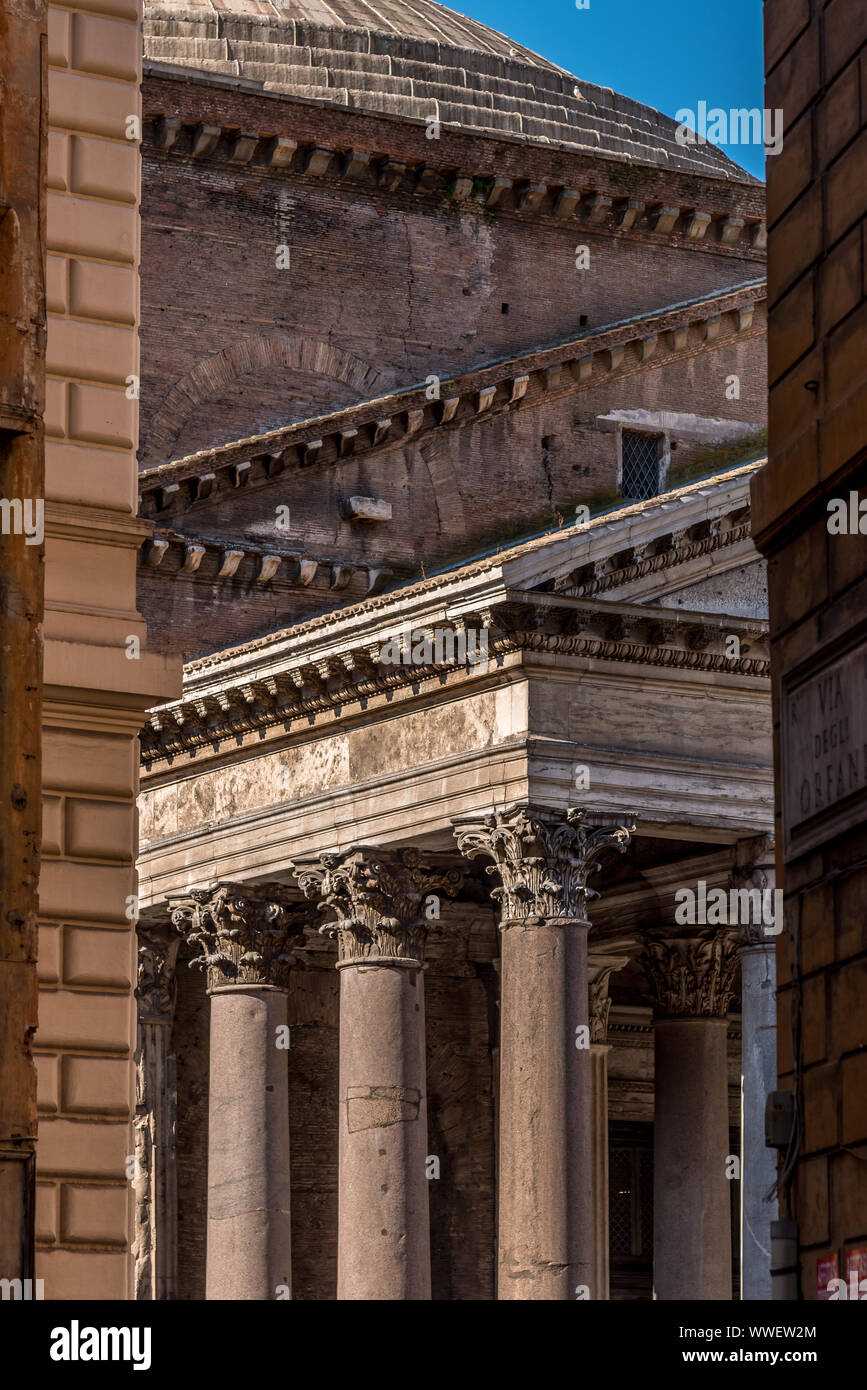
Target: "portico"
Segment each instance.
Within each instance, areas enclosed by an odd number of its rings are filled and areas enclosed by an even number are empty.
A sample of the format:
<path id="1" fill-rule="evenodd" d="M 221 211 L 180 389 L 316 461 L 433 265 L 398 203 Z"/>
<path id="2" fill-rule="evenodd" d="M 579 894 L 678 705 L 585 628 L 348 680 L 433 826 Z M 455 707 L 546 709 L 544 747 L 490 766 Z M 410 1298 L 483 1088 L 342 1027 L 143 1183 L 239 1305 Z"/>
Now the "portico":
<path id="1" fill-rule="evenodd" d="M 291 1046 L 279 1059 L 243 1051 L 255 1018 L 236 1012 L 229 1026 L 235 1049 L 249 1058 L 234 1113 L 243 1125 L 254 1093 L 285 1086 L 292 1145 L 276 1136 L 253 1163 L 291 1185 L 294 1281 L 304 1296 L 395 1300 L 452 1297 L 554 1300 L 608 1297 L 607 1124 L 626 1116 L 657 1124 L 657 1211 L 699 1204 L 712 1177 L 720 1239 L 714 1267 L 704 1264 L 687 1222 L 681 1236 L 691 1294 L 670 1291 L 662 1247 L 657 1255 L 658 1297 L 731 1297 L 732 1263 L 724 1237 L 735 1192 L 724 1170 L 739 1097 L 737 956 L 708 926 L 678 927 L 674 914 L 678 888 L 728 885 L 735 844 L 764 836 L 771 823 L 770 740 L 763 624 L 757 617 L 712 614 L 673 603 L 575 597 L 563 581 L 610 539 L 602 529 L 547 540 L 190 665 L 184 701 L 156 712 L 145 750 L 149 763 L 142 803 L 143 926 L 152 931 L 177 899 L 236 884 L 231 901 L 284 900 L 299 926 L 284 987 Z M 488 660 L 421 667 L 376 662 L 384 643 L 407 622 L 418 628 L 486 631 Z M 604 1031 L 612 1005 L 657 1020 L 656 1087 L 621 1105 L 617 1029 Z M 692 1022 L 660 1005 L 681 960 L 700 975 L 707 954 L 722 980 Z M 199 1141 L 179 1132 L 179 1188 L 210 1228 L 217 1183 L 204 1192 Z M 201 1092 L 204 1001 L 184 970 L 189 1009 L 174 1037 Z M 208 1111 L 212 1134 L 226 1110 L 212 1079 Z M 211 997 L 212 1049 L 217 1005 L 239 992 L 227 979 Z M 646 506 L 639 522 L 664 533 L 669 520 Z M 306 1262 L 316 1240 L 327 1248 L 314 1279 Z M 194 1239 L 182 1236 L 189 1270 L 202 1258 Z M 719 506 L 733 508 L 737 480 L 719 488 Z M 663 1043 L 675 1029 L 691 1029 L 687 1045 Z M 738 636 L 740 657 L 725 655 L 731 635 Z M 709 501 L 686 498 L 701 516 Z"/>

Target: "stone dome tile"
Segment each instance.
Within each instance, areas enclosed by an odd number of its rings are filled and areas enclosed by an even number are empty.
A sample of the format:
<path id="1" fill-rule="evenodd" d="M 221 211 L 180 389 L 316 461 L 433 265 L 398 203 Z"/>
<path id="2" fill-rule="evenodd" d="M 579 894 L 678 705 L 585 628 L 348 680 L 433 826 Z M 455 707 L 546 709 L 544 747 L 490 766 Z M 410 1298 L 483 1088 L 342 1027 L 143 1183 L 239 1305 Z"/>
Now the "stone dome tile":
<path id="1" fill-rule="evenodd" d="M 421 120 L 436 114 L 440 120 L 478 130 L 509 131 L 535 143 L 553 144 L 751 183 L 757 182 L 715 146 L 679 146 L 675 140 L 676 122 L 655 110 L 605 88 L 586 83 L 507 37 L 432 0 L 292 0 L 291 10 L 271 0 L 145 0 L 144 43 L 146 59 L 261 83 L 265 90 Z"/>

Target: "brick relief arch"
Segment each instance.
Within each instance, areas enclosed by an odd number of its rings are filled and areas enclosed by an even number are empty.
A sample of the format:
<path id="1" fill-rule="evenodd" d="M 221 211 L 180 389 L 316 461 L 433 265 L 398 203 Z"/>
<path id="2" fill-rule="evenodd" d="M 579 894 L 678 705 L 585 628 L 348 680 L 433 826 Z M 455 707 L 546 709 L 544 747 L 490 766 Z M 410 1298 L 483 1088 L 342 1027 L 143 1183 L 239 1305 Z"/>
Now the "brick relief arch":
<path id="1" fill-rule="evenodd" d="M 372 365 L 321 340 L 299 337 L 261 335 L 243 340 L 203 360 L 169 389 L 142 440 L 141 457 L 149 462 L 168 460 L 176 453 L 175 445 L 186 423 L 199 408 L 221 396 L 244 378 L 257 374 L 273 376 L 275 370 L 286 369 L 303 374 L 307 380 L 318 377 L 348 387 L 345 401 L 336 400 L 334 391 L 323 393 L 323 411 L 335 408 L 340 404 L 375 396 L 389 389 L 390 385 Z M 287 402 L 286 418 L 279 423 L 290 423 L 292 416 Z M 245 433 L 243 427 L 238 430 L 238 438 Z"/>

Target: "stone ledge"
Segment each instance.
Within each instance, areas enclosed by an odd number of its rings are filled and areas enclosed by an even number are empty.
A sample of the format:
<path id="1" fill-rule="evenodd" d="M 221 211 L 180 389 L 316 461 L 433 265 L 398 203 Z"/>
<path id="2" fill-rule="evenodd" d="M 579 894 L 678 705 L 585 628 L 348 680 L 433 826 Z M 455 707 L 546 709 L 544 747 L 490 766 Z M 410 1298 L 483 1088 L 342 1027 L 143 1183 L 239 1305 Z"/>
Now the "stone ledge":
<path id="1" fill-rule="evenodd" d="M 764 281 L 755 281 L 648 315 L 592 330 L 562 344 L 544 347 L 439 382 L 439 399 L 429 400 L 427 385 L 418 385 L 320 417 L 145 469 L 140 475 L 140 509 L 147 519 L 169 520 L 239 485 L 239 468 L 246 488 L 266 485 L 287 468 L 339 465 L 343 458 L 383 450 L 443 428 L 461 428 L 481 417 L 535 405 L 541 399 L 599 385 L 600 378 L 617 372 L 622 378 L 645 368 L 649 335 L 654 339 L 653 366 L 715 348 L 735 334 L 762 331 L 753 324 L 752 306 L 767 297 Z M 704 327 L 708 319 L 720 319 L 718 335 L 709 340 Z"/>

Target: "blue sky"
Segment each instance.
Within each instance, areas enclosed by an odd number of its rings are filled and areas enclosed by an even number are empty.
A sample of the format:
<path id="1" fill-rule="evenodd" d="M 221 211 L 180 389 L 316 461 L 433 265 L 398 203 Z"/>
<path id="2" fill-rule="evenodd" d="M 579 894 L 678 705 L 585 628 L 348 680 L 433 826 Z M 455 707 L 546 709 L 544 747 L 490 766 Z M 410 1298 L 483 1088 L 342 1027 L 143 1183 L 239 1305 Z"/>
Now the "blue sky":
<path id="1" fill-rule="evenodd" d="M 673 116 L 681 107 L 696 110 L 699 100 L 723 109 L 763 107 L 762 0 L 590 0 L 589 10 L 577 10 L 574 0 L 444 0 L 450 7 L 482 22 L 516 40 L 587 81 L 614 89 Z M 764 179 L 764 152 L 761 146 L 740 145 L 724 147 L 732 158 L 754 175 Z"/>

